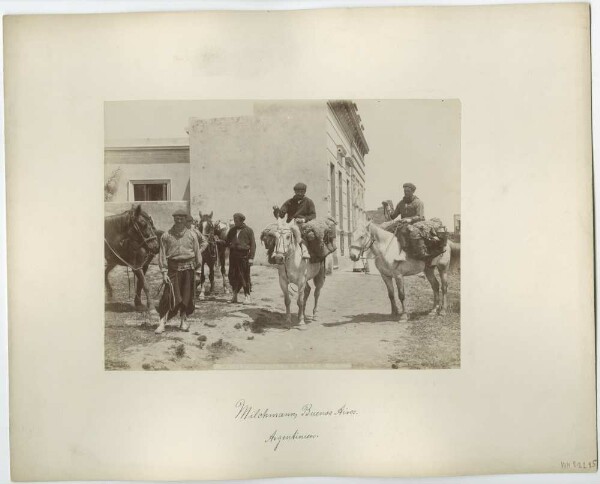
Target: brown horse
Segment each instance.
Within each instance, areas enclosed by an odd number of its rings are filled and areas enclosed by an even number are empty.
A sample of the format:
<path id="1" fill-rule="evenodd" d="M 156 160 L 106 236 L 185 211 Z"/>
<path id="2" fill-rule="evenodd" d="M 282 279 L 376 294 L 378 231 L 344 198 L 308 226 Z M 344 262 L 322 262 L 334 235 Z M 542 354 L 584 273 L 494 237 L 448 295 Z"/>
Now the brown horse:
<path id="1" fill-rule="evenodd" d="M 205 284 L 206 278 L 204 270 L 207 265 L 209 272 L 208 278 L 210 285 L 210 290 L 207 294 L 212 294 L 214 291 L 214 270 L 215 264 L 220 268 L 223 284 L 223 289 L 224 293 L 228 293 L 228 288 L 225 265 L 226 261 L 226 248 L 225 241 L 229 226 L 223 222 L 219 221 L 213 222 L 213 211 L 209 214 L 198 213 L 200 218 L 197 224 L 198 231 L 208 239 L 208 246 L 202 253 L 202 264 L 200 276 L 200 299 L 203 299 L 205 295 Z"/>
<path id="2" fill-rule="evenodd" d="M 112 298 L 113 292 L 108 277 L 113 268 L 118 265 L 129 267 L 133 272 L 136 278 L 136 291 L 134 301 L 136 309 L 144 309 L 141 300 L 141 292 L 143 288 L 146 297 L 148 311 L 150 307 L 151 301 L 145 278 L 145 274 L 152 259 L 159 252 L 159 241 L 163 231 L 156 231 L 151 217 L 141 209 L 141 204 L 120 214 L 105 217 L 104 241 L 106 266 L 105 271 L 105 285 L 108 297 Z"/>

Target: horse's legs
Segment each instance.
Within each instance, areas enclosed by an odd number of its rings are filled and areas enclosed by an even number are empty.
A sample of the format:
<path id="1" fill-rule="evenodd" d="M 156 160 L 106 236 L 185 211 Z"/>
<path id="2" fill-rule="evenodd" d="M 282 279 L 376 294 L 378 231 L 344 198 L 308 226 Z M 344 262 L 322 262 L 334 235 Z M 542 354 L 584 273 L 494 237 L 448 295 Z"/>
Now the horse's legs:
<path id="1" fill-rule="evenodd" d="M 305 310 L 305 298 L 304 300 L 306 285 L 307 287 L 307 281 L 299 281 L 298 286 L 298 294 L 297 298 L 298 312 L 298 323 L 301 328 L 305 326 L 305 318 L 304 314 Z"/>
<path id="2" fill-rule="evenodd" d="M 227 281 L 225 264 L 226 264 L 225 252 L 225 248 L 220 248 L 218 253 L 219 255 L 219 262 L 221 274 L 222 275 L 223 287 L 224 293 L 227 294 L 228 292 L 228 286 Z"/>
<path id="3" fill-rule="evenodd" d="M 202 300 L 205 298 L 205 291 L 204 287 L 205 279 L 205 273 L 204 271 L 205 263 L 203 259 L 201 266 L 200 278 L 199 287 L 200 288 L 199 299 Z"/>
<path id="4" fill-rule="evenodd" d="M 307 282 L 305 286 L 304 293 L 304 301 L 303 299 L 304 308 L 306 308 L 306 304 L 308 300 L 312 289 L 308 282 Z M 314 312 L 313 315 L 314 317 Z"/>
<path id="5" fill-rule="evenodd" d="M 210 289 L 209 294 L 212 294 L 214 291 L 214 265 L 215 265 L 214 261 L 211 261 L 208 265 L 209 269 L 209 273 Z"/>
<path id="6" fill-rule="evenodd" d="M 286 321 L 288 324 L 292 324 L 291 317 L 290 307 L 291 303 L 291 299 L 289 295 L 288 283 L 286 278 L 285 278 L 280 275 L 279 280 L 280 286 L 283 293 L 286 310 Z"/>
<path id="7" fill-rule="evenodd" d="M 398 308 L 395 299 L 395 294 L 393 282 L 393 277 L 382 274 L 382 278 L 387 288 L 388 292 L 388 296 L 390 300 L 391 306 L 391 316 L 395 316 L 399 314 Z"/>
<path id="8" fill-rule="evenodd" d="M 141 278 L 139 273 L 135 272 L 135 289 L 134 304 L 137 310 L 139 311 L 144 309 L 141 299 L 142 288 L 144 289 L 147 301 L 147 309 L 150 310 L 150 298 L 148 292 L 145 287 L 145 275 L 148 269 L 149 264 L 145 264 L 141 270 Z"/>
<path id="9" fill-rule="evenodd" d="M 313 280 L 315 285 L 314 299 L 313 318 L 312 316 L 313 321 L 317 321 L 317 313 L 318 303 L 320 295 L 321 290 L 324 285 L 325 279 L 325 266 L 323 262 L 322 266 L 321 271 L 317 274 Z"/>
<path id="10" fill-rule="evenodd" d="M 109 279 L 108 275 L 117 264 L 114 261 L 110 260 L 107 263 L 105 270 L 105 288 L 109 299 L 112 299 L 113 295 L 113 291 L 109 281 Z"/>
<path id="11" fill-rule="evenodd" d="M 405 306 L 404 302 L 405 300 L 405 296 L 404 277 L 401 275 L 397 275 L 395 279 L 398 290 L 399 299 L 401 304 L 401 308 L 400 319 L 402 321 L 408 321 L 408 316 L 405 310 Z"/>
<path id="12" fill-rule="evenodd" d="M 136 271 L 135 270 L 136 280 L 137 278 L 136 285 L 140 285 L 143 290 L 146 297 L 147 303 L 147 310 L 150 311 L 151 302 L 149 289 L 142 269 L 140 269 Z M 140 301 L 140 306 L 141 304 L 141 299 Z"/>
<path id="13" fill-rule="evenodd" d="M 440 275 L 441 283 L 441 291 L 442 293 L 441 298 L 441 302 L 439 310 L 439 314 L 443 316 L 446 315 L 448 298 L 447 294 L 448 288 L 448 280 L 447 267 L 442 268 L 438 266 L 438 271 Z"/>
<path id="14" fill-rule="evenodd" d="M 433 308 L 430 312 L 430 314 L 437 314 L 439 307 L 439 293 L 440 285 L 435 275 L 434 271 L 435 267 L 427 267 L 423 270 L 432 288 L 434 296 L 434 303 Z"/>

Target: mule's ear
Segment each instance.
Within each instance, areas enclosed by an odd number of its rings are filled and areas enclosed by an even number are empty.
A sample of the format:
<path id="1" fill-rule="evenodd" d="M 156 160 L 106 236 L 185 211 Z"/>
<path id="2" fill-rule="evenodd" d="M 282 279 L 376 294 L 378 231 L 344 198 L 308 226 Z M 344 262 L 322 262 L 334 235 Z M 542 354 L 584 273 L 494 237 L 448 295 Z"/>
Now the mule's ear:
<path id="1" fill-rule="evenodd" d="M 134 213 L 135 217 L 139 217 L 141 215 L 142 209 L 141 204 L 138 204 L 136 208 L 135 206 L 135 210 Z"/>
<path id="2" fill-rule="evenodd" d="M 202 218 L 202 214 L 201 210 L 197 213 L 199 213 L 199 218 L 201 219 Z"/>
<path id="3" fill-rule="evenodd" d="M 213 215 L 214 210 L 213 212 L 212 210 L 209 216 L 210 219 L 212 219 Z"/>

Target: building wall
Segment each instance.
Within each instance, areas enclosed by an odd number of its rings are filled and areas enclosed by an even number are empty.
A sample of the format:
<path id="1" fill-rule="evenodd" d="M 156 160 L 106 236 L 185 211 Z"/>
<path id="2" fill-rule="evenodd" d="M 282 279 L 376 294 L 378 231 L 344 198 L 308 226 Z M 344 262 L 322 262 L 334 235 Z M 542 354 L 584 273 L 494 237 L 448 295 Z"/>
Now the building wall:
<path id="1" fill-rule="evenodd" d="M 327 108 L 327 146 L 326 151 L 329 191 L 331 193 L 331 165 L 335 165 L 335 177 L 334 184 L 336 200 L 336 206 L 333 215 L 338 223 L 338 251 L 332 259 L 335 266 L 339 262 L 338 257 L 348 257 L 351 234 L 356 228 L 358 222 L 364 219 L 364 163 L 352 140 L 350 139 L 332 110 Z M 342 209 L 340 214 L 339 186 L 340 174 L 342 185 Z M 328 203 L 328 213 L 332 215 L 331 203 Z"/>
<path id="2" fill-rule="evenodd" d="M 120 168 L 120 173 L 117 185 L 117 190 L 110 202 L 133 202 L 133 192 L 129 181 L 154 180 L 166 180 L 170 182 L 170 201 L 189 201 L 189 148 L 141 148 L 111 149 L 105 149 L 105 179 L 109 178 L 114 171 Z"/>
<path id="3" fill-rule="evenodd" d="M 324 215 L 323 207 L 327 206 L 327 177 L 323 162 L 326 143 L 326 103 L 256 102 L 253 116 L 191 121 L 189 130 L 190 142 L 190 182 L 192 214 L 196 215 L 199 211 L 213 211 L 216 219 L 230 219 L 235 212 L 245 213 L 247 224 L 254 229 L 257 241 L 263 228 L 275 221 L 272 212 L 272 205 L 280 205 L 293 195 L 293 185 L 301 180 L 308 185 L 307 194 L 315 203 L 318 215 Z M 265 249 L 259 246 L 256 257 L 256 263 L 266 263 Z"/>

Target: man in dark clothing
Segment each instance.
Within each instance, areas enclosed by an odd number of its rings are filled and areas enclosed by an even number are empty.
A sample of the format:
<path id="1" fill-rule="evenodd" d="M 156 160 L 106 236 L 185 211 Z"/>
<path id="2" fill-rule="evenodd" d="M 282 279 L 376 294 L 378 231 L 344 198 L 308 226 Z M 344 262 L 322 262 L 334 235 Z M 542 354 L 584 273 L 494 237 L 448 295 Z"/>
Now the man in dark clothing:
<path id="1" fill-rule="evenodd" d="M 311 199 L 305 196 L 307 186 L 303 183 L 297 183 L 294 187 L 294 196 L 286 201 L 281 207 L 274 206 L 273 209 L 274 216 L 277 218 L 283 218 L 287 215 L 286 221 L 289 223 L 294 219 L 299 225 L 310 221 L 316 218 L 316 211 L 314 203 Z M 304 243 L 301 243 L 302 257 L 309 259 L 310 256 Z"/>
<path id="2" fill-rule="evenodd" d="M 250 267 L 253 264 L 256 248 L 255 238 L 253 230 L 244 223 L 245 219 L 244 215 L 240 213 L 233 214 L 234 225 L 227 234 L 226 243 L 230 250 L 229 261 L 229 271 L 228 275 L 233 294 L 231 302 L 236 304 L 239 291 L 243 288 L 245 296 L 245 304 L 251 303 L 250 293 L 251 289 Z"/>
<path id="3" fill-rule="evenodd" d="M 425 258 L 428 254 L 425 242 L 419 235 L 418 231 L 412 227 L 414 223 L 425 220 L 424 209 L 424 204 L 414 193 L 417 187 L 411 183 L 403 184 L 404 198 L 398 203 L 394 211 L 391 215 L 391 220 L 401 220 L 402 224 L 397 231 L 398 238 L 402 249 L 411 248 L 414 256 L 419 259 Z M 401 250 L 395 260 L 401 261 L 406 259 L 405 253 Z M 384 211 L 385 212 L 389 202 L 383 201 Z"/>

